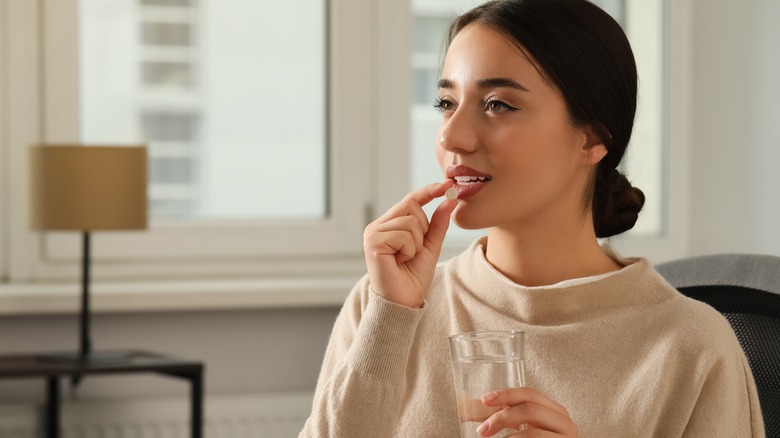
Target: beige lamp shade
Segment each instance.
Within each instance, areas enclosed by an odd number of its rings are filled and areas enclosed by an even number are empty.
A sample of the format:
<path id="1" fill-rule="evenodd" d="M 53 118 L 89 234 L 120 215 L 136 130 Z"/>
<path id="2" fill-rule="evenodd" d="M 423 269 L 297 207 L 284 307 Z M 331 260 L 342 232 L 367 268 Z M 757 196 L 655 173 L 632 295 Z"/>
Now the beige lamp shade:
<path id="1" fill-rule="evenodd" d="M 35 230 L 120 230 L 143 229 L 147 227 L 147 154 L 145 146 L 110 146 L 47 145 L 32 147 L 30 156 L 31 194 L 31 225 Z"/>

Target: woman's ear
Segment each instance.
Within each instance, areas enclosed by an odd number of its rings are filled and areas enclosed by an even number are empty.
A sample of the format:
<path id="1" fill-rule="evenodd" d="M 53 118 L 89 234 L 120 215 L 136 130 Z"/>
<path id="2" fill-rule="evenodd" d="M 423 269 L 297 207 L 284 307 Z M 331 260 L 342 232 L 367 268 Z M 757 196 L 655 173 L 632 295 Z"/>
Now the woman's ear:
<path id="1" fill-rule="evenodd" d="M 584 140 L 580 149 L 583 165 L 594 165 L 599 163 L 607 154 L 608 150 L 601 136 L 591 125 L 584 128 Z"/>

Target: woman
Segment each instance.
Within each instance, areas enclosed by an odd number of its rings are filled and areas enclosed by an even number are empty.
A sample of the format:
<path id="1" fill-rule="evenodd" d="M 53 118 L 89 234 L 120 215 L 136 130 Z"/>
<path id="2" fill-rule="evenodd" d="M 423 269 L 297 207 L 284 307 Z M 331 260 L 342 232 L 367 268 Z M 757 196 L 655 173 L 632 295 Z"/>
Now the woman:
<path id="1" fill-rule="evenodd" d="M 336 322 L 324 360 L 311 415 L 300 436 L 383 437 L 456 437 L 459 428 L 447 336 L 462 331 L 519 329 L 526 333 L 526 388 L 497 389 L 482 396 L 484 405 L 503 408 L 480 424 L 478 432 L 487 437 L 509 428 L 518 436 L 553 437 L 763 437 L 763 425 L 755 387 L 746 359 L 730 326 L 713 308 L 684 297 L 666 283 L 644 258 L 621 258 L 596 240 L 630 230 L 645 199 L 617 170 L 630 138 L 636 106 L 637 72 L 630 46 L 617 22 L 586 0 L 498 0 L 473 9 L 453 22 L 436 105 L 442 114 L 436 155 L 447 180 L 412 192 L 365 229 L 364 246 L 368 275 L 355 287 Z M 461 255 L 437 266 L 440 249 L 450 220 L 467 229 L 487 228 L 487 234 Z M 457 188 L 459 199 L 443 201 L 428 220 L 421 207 L 444 193 L 449 186 Z"/>

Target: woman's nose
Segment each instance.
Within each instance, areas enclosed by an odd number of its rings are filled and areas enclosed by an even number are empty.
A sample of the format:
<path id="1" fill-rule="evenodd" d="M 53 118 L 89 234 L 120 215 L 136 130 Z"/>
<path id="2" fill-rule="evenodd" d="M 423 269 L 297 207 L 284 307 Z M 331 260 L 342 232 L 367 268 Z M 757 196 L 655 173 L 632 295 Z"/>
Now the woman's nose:
<path id="1" fill-rule="evenodd" d="M 459 108 L 454 112 L 450 118 L 443 121 L 443 129 L 441 129 L 438 141 L 440 147 L 450 152 L 457 153 L 468 153 L 472 152 L 476 149 L 477 141 L 477 133 L 475 123 L 464 110 Z"/>

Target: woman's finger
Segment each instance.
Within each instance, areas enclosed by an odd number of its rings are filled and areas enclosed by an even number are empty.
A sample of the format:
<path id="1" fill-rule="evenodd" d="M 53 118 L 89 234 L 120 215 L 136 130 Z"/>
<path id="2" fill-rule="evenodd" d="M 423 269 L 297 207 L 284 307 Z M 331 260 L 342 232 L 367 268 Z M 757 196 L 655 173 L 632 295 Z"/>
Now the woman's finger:
<path id="1" fill-rule="evenodd" d="M 459 201 L 447 199 L 439 205 L 432 215 L 429 229 L 425 236 L 425 247 L 438 259 L 445 236 L 449 226 L 451 215 Z"/>
<path id="2" fill-rule="evenodd" d="M 434 199 L 444 196 L 446 189 L 450 187 L 454 184 L 454 181 L 448 179 L 440 182 L 430 184 L 414 191 L 410 192 L 407 196 L 416 201 L 422 207 Z"/>
<path id="3" fill-rule="evenodd" d="M 421 207 L 427 204 L 434 199 L 443 196 L 446 189 L 453 185 L 452 180 L 446 180 L 441 182 L 430 184 L 420 188 L 407 194 L 404 199 L 392 207 L 374 222 L 385 222 L 392 218 L 412 214 L 419 215 L 421 212 L 424 218 L 424 212 L 422 212 Z M 424 222 L 426 226 L 425 232 L 427 233 L 427 217 Z"/>
<path id="4" fill-rule="evenodd" d="M 481 435 L 487 437 L 492 436 L 502 430 L 507 429 L 515 429 L 525 426 L 555 433 L 565 437 L 576 436 L 576 427 L 572 421 L 568 416 L 552 410 L 544 406 L 532 403 L 523 403 L 518 405 L 507 407 L 494 414 L 479 426 L 478 431 Z"/>
<path id="5" fill-rule="evenodd" d="M 393 231 L 387 231 L 373 235 L 369 243 L 371 250 L 375 256 L 388 255 L 395 256 L 398 264 L 403 263 L 416 255 L 417 251 L 414 239 L 409 231 L 401 230 L 395 230 Z"/>
<path id="6" fill-rule="evenodd" d="M 566 436 L 577 436 L 576 426 L 570 417 L 566 408 L 555 402 L 545 395 L 531 388 L 523 387 L 521 388 L 508 388 L 487 393 L 482 398 L 484 405 L 492 407 L 507 407 L 489 417 L 480 427 L 480 433 L 484 436 L 491 436 L 501 430 L 508 428 L 512 429 L 527 425 L 531 428 Z"/>
<path id="7" fill-rule="evenodd" d="M 524 403 L 534 403 L 568 416 L 568 412 L 565 407 L 555 402 L 545 395 L 535 389 L 527 387 L 515 387 L 513 388 L 506 388 L 489 392 L 482 396 L 482 402 L 489 406 L 497 407 L 512 406 Z"/>
<path id="8" fill-rule="evenodd" d="M 403 216 L 401 217 L 394 218 L 386 222 L 377 225 L 372 229 L 377 234 L 377 238 L 381 241 L 381 233 L 385 233 L 391 231 L 406 231 L 412 236 L 415 246 L 415 252 L 419 252 L 422 249 L 424 241 L 424 232 L 421 228 L 419 221 L 416 217 L 410 216 Z"/>
<path id="9" fill-rule="evenodd" d="M 548 431 L 527 427 L 522 430 L 516 432 L 514 431 L 509 434 L 504 437 L 506 438 L 561 438 L 560 434 Z"/>

